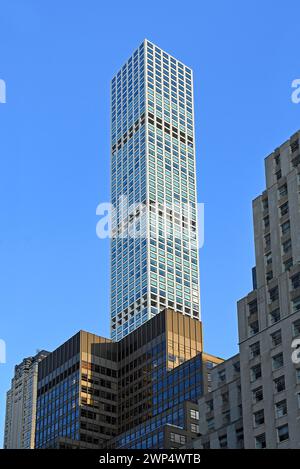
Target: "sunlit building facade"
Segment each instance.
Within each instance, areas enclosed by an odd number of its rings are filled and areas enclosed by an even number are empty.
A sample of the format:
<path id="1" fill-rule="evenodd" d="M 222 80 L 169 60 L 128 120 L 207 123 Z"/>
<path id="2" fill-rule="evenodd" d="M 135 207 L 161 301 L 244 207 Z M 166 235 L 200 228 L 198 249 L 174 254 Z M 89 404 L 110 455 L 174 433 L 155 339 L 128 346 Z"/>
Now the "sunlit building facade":
<path id="1" fill-rule="evenodd" d="M 37 391 L 37 410 L 35 448 L 72 449 L 98 449 L 107 440 L 117 435 L 117 362 L 116 345 L 108 339 L 80 330 L 76 335 L 72 337 L 49 355 L 39 367 Z"/>
<path id="2" fill-rule="evenodd" d="M 202 352 L 202 327 L 200 321 L 172 310 L 165 310 L 152 318 L 120 341 L 115 342 L 84 331 L 80 331 L 48 356 L 39 366 L 37 390 L 36 448 L 84 449 L 111 448 L 162 448 L 178 447 L 196 437 L 198 433 L 198 399 L 203 393 Z"/>
<path id="3" fill-rule="evenodd" d="M 203 391 L 202 356 L 202 326 L 200 321 L 172 310 L 164 310 L 139 328 L 118 342 L 119 374 L 119 432 L 117 437 L 108 443 L 111 447 L 124 448 L 166 448 L 175 447 L 197 436 L 199 419 L 197 402 Z"/>

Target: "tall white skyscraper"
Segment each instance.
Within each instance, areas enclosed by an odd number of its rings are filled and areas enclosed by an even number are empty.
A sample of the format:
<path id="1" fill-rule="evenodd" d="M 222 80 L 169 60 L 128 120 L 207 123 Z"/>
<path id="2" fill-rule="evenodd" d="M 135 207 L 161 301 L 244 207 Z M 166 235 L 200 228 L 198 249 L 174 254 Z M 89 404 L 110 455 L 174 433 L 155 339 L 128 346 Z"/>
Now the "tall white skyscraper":
<path id="1" fill-rule="evenodd" d="M 169 307 L 200 320 L 200 304 L 198 254 L 197 210 L 193 95 L 193 77 L 192 70 L 147 40 L 144 41 L 111 81 L 111 196 L 114 209 L 112 219 L 111 264 L 111 335 L 113 340 L 119 340 L 164 308 Z"/>

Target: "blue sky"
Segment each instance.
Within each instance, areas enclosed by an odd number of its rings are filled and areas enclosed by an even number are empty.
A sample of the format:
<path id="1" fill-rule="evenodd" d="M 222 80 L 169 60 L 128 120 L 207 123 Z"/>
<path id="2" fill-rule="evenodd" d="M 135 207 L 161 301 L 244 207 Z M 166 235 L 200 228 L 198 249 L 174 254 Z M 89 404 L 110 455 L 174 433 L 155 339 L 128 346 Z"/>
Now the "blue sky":
<path id="1" fill-rule="evenodd" d="M 108 2 L 96 0 L 0 0 L 0 78 L 7 82 L 7 103 L 0 105 L 0 336 L 7 343 L 7 364 L 0 366 L 0 440 L 4 416 L 5 392 L 9 386 L 14 364 L 41 348 L 52 350 L 81 328 L 104 335 L 109 335 L 109 242 L 97 239 L 95 232 L 97 220 L 95 212 L 98 203 L 109 200 L 109 84 L 112 76 L 145 37 L 152 41 L 194 69 L 198 194 L 206 209 L 205 244 L 200 254 L 202 313 L 206 351 L 226 357 L 237 352 L 236 300 L 251 291 L 251 269 L 254 265 L 251 202 L 264 188 L 264 158 L 300 127 L 300 106 L 291 102 L 291 82 L 300 76 L 298 20 L 300 16 L 300 2 L 218 0 L 213 2 L 172 0 L 143 2 L 133 0 Z"/>

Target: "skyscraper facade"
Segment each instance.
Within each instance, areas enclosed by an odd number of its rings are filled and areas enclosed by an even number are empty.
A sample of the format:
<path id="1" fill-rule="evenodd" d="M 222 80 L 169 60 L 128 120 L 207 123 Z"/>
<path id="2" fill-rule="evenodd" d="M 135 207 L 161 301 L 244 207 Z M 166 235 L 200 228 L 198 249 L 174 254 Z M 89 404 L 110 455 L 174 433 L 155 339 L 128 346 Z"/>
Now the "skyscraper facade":
<path id="1" fill-rule="evenodd" d="M 33 357 L 28 357 L 15 367 L 15 373 L 11 383 L 11 389 L 7 392 L 6 411 L 5 423 L 4 444 L 4 449 L 30 449 L 34 448 L 35 440 L 36 414 L 37 389 L 38 373 L 38 364 L 47 356 L 48 352 L 42 351 Z"/>
<path id="2" fill-rule="evenodd" d="M 123 448 L 165 448 L 176 447 L 178 443 L 189 441 L 198 434 L 198 409 L 197 402 L 203 392 L 202 353 L 202 322 L 168 309 L 159 313 L 140 327 L 118 342 L 119 387 L 118 412 L 119 433 L 117 437 L 109 442 L 110 447 Z"/>
<path id="3" fill-rule="evenodd" d="M 200 429 L 201 437 L 191 442 L 193 448 L 215 448 L 220 447 L 239 448 L 242 444 L 247 449 L 299 448 L 300 440 L 300 263 L 300 132 L 299 130 L 265 159 L 266 188 L 261 195 L 253 201 L 253 214 L 256 264 L 252 271 L 253 289 L 249 294 L 238 302 L 239 344 L 240 354 L 227 360 L 213 369 L 211 392 L 199 400 Z"/>
<path id="4" fill-rule="evenodd" d="M 95 449 L 117 434 L 117 362 L 116 344 L 105 338 L 80 330 L 76 335 L 72 337 L 53 352 L 39 366 L 37 389 L 37 410 L 35 448 L 72 449 Z"/>
<path id="5" fill-rule="evenodd" d="M 238 302 L 238 311 L 243 412 L 245 443 L 245 448 L 300 448 L 300 357 L 293 358 L 293 353 L 300 338 L 300 199 L 300 132 L 297 132 L 265 159 L 266 179 L 266 190 L 253 201 L 253 211 L 256 265 L 253 291 Z"/>
<path id="6" fill-rule="evenodd" d="M 211 385 L 210 392 L 201 397 L 199 401 L 199 428 L 200 438 L 192 441 L 192 446 L 195 448 L 217 449 L 222 448 L 230 448 L 234 449 L 243 447 L 243 432 L 242 409 L 240 374 L 240 366 L 239 355 L 235 355 L 214 367 L 211 372 Z"/>
<path id="7" fill-rule="evenodd" d="M 197 215 L 193 96 L 193 79 L 192 70 L 145 39 L 112 80 L 111 89 L 111 198 L 114 209 L 112 215 L 111 264 L 111 336 L 113 340 L 119 340 L 167 307 L 200 320 Z"/>

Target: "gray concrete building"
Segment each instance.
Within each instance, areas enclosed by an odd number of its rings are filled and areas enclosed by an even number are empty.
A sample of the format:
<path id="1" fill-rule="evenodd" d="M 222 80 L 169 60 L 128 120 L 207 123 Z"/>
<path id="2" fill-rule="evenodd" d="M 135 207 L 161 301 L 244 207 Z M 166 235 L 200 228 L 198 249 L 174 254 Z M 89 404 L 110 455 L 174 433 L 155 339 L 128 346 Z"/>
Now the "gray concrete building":
<path id="1" fill-rule="evenodd" d="M 212 391 L 212 369 L 219 364 L 224 362 L 224 359 L 215 356 L 210 354 L 206 353 L 203 352 L 202 356 L 203 376 L 203 393 L 205 394 Z"/>
<path id="2" fill-rule="evenodd" d="M 192 448 L 209 449 L 232 448 L 230 449 L 243 448 L 243 431 L 242 412 L 241 393 L 240 370 L 240 362 L 239 355 L 236 355 L 231 358 L 213 367 L 211 371 L 211 391 L 204 395 L 199 401 L 199 428 L 200 438 L 192 442 Z"/>
<path id="3" fill-rule="evenodd" d="M 192 442 L 193 448 L 300 448 L 300 235 L 300 132 L 298 132 L 265 159 L 266 190 L 253 201 L 253 212 L 256 265 L 253 270 L 253 291 L 238 302 L 239 344 L 240 354 L 235 356 L 212 368 L 206 394 L 199 400 L 199 427 L 200 437 Z"/>
<path id="4" fill-rule="evenodd" d="M 25 358 L 20 364 L 15 366 L 15 373 L 11 383 L 11 389 L 7 392 L 6 411 L 4 437 L 4 449 L 30 449 L 34 448 L 35 435 L 36 415 L 37 384 L 38 370 L 38 363 L 47 356 L 48 352 L 40 351 L 36 356 Z"/>
<path id="5" fill-rule="evenodd" d="M 266 190 L 253 201 L 253 210 L 256 268 L 254 270 L 253 291 L 238 302 L 239 339 L 241 370 L 241 385 L 243 401 L 243 413 L 245 448 L 300 448 L 300 368 L 295 352 L 292 360 L 293 347 L 300 335 L 300 155 L 299 144 L 300 132 L 298 132 L 265 159 Z"/>
<path id="6" fill-rule="evenodd" d="M 12 412 L 11 410 L 12 392 L 10 389 L 6 394 L 6 410 L 5 414 L 4 435 L 4 439 L 3 448 L 5 449 L 9 448 L 9 444 L 11 439 L 11 416 Z"/>

